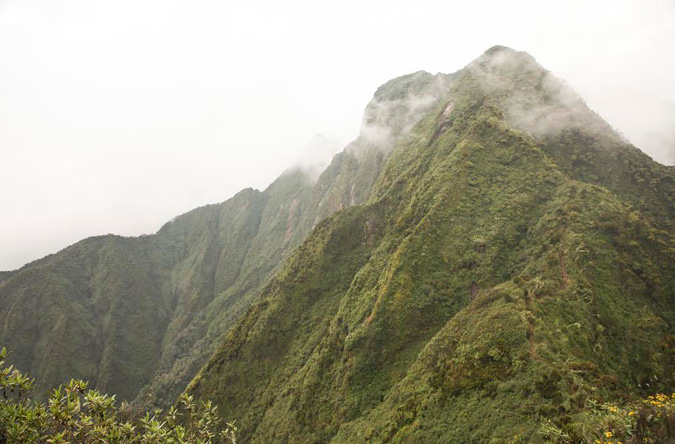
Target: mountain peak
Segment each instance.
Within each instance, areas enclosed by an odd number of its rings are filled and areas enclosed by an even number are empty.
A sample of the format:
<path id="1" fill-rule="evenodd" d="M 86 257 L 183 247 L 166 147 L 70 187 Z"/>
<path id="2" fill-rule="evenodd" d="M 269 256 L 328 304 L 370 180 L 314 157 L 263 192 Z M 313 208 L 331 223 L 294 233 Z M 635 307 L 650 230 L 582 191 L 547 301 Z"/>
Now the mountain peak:
<path id="1" fill-rule="evenodd" d="M 571 130 L 578 130 L 590 135 L 611 139 L 615 141 L 624 141 L 603 119 L 590 109 L 578 93 L 568 84 L 544 68 L 529 53 L 502 46 L 493 46 L 467 66 L 463 71 L 477 80 L 483 92 L 500 105 L 509 124 L 516 128 L 527 132 L 536 137 L 547 137 Z"/>
<path id="2" fill-rule="evenodd" d="M 515 53 L 519 52 L 517 51 L 512 48 L 506 46 L 500 45 L 494 45 L 488 49 L 483 53 L 486 55 L 492 55 L 501 52 L 507 52 Z"/>
<path id="3" fill-rule="evenodd" d="M 548 72 L 542 66 L 538 64 L 534 57 L 528 53 L 523 51 L 518 51 L 508 47 L 502 46 L 493 46 L 487 50 L 481 55 L 466 67 L 470 69 L 480 69 L 489 71 L 495 74 L 504 75 L 541 75 Z"/>
<path id="4" fill-rule="evenodd" d="M 408 132 L 447 92 L 449 84 L 449 76 L 444 74 L 433 75 L 425 71 L 418 71 L 391 80 L 379 87 L 365 109 L 360 134 L 360 138 L 368 143 L 387 150 L 392 148 L 400 136 Z"/>

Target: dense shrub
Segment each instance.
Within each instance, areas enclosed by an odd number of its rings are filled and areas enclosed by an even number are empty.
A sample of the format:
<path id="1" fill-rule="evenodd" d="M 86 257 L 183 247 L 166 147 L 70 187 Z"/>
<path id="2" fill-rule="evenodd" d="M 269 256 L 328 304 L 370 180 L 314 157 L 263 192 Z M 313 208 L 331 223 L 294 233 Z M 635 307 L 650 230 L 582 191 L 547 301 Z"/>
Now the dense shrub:
<path id="1" fill-rule="evenodd" d="M 606 444 L 671 443 L 675 442 L 675 393 L 670 395 L 659 393 L 644 399 L 619 405 L 614 403 L 603 403 L 590 401 L 587 408 L 582 414 L 582 419 L 577 426 L 573 435 L 557 427 L 551 421 L 543 420 L 540 435 L 548 442 L 568 443 L 579 442 L 602 443 Z"/>
<path id="2" fill-rule="evenodd" d="M 219 434 L 214 431 L 219 420 L 215 408 L 210 401 L 202 402 L 198 408 L 190 395 L 181 395 L 177 407 L 171 407 L 164 416 L 159 410 L 134 418 L 125 402 L 118 408 L 115 403 L 115 396 L 110 396 L 88 388 L 86 381 L 74 380 L 53 390 L 46 403 L 38 403 L 31 400 L 30 396 L 35 381 L 13 367 L 4 365 L 7 352 L 4 347 L 0 352 L 0 389 L 2 393 L 0 400 L 0 443 L 23 443 L 44 442 L 52 444 L 83 443 L 225 443 L 236 444 L 236 426 L 230 422 Z"/>

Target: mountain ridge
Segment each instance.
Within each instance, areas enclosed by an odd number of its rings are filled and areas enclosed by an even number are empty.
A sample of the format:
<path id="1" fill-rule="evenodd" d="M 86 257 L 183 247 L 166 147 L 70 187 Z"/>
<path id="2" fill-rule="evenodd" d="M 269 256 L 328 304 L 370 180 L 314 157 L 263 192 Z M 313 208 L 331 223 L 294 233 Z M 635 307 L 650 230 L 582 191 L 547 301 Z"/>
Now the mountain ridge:
<path id="1" fill-rule="evenodd" d="M 616 400 L 654 390 L 674 389 L 672 336 L 675 323 L 675 238 L 673 234 L 673 175 L 621 139 L 609 126 L 596 121 L 575 101 L 558 100 L 550 74 L 525 54 L 494 48 L 456 75 L 447 95 L 399 142 L 384 167 L 367 202 L 336 213 L 321 223 L 270 282 L 187 389 L 197 399 L 213 401 L 225 417 L 237 419 L 244 439 L 250 442 L 473 442 L 542 440 L 540 417 L 550 421 L 562 435 L 591 440 L 584 427 L 584 409 L 594 400 Z M 562 126 L 544 134 L 537 125 L 515 128 L 509 114 L 514 97 L 533 108 L 544 103 L 567 119 Z"/>
<path id="2" fill-rule="evenodd" d="M 359 137 L 338 154 L 315 182 L 296 169 L 284 173 L 264 191 L 245 189 L 223 203 L 201 207 L 174 218 L 153 235 L 136 238 L 102 236 L 88 239 L 14 272 L 0 274 L 0 342 L 14 351 L 13 363 L 42 380 L 41 391 L 72 377 L 90 379 L 95 387 L 132 401 L 135 408 L 172 405 L 183 388 L 197 400 L 214 401 L 222 417 L 240 424 L 241 439 L 252 442 L 437 442 L 544 441 L 541 419 L 561 435 L 589 441 L 584 412 L 592 402 L 634 399 L 655 390 L 675 390 L 675 171 L 656 162 L 625 141 L 569 88 L 525 53 L 496 45 L 457 73 L 433 75 L 419 70 L 381 85 L 366 108 Z"/>
<path id="3" fill-rule="evenodd" d="M 366 199 L 371 186 L 401 129 L 410 124 L 412 114 L 429 105 L 431 94 L 425 94 L 425 102 L 411 107 L 403 100 L 408 87 L 423 94 L 430 88 L 433 76 L 420 78 L 404 76 L 396 87 L 396 79 L 377 94 L 367 109 L 361 135 L 334 158 L 318 179 L 313 180 L 300 169 L 289 169 L 264 190 L 244 189 L 223 203 L 200 207 L 176 217 L 162 226 L 155 234 L 135 238 L 110 235 L 89 238 L 14 271 L 0 274 L 0 342 L 12 349 L 9 360 L 41 381 L 37 392 L 42 393 L 71 377 L 87 379 L 98 389 L 114 393 L 122 400 L 133 400 L 136 407 L 170 405 L 212 352 L 220 337 L 257 295 L 258 287 L 269 278 L 283 258 L 301 242 L 314 225 L 332 213 Z M 394 129 L 379 130 L 390 123 Z M 144 325 L 152 331 L 141 331 Z"/>

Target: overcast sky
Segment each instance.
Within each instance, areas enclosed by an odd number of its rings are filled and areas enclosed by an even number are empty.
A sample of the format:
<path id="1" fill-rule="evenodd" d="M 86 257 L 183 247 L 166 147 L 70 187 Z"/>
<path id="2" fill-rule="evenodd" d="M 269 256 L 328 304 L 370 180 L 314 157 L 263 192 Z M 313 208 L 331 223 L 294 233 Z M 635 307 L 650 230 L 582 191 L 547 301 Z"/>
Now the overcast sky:
<path id="1" fill-rule="evenodd" d="M 675 1 L 423 1 L 298 1 L 52 0 L 0 0 L 0 269 L 13 269 L 91 235 L 110 233 L 133 235 L 155 232 L 167 219 L 198 206 L 222 201 L 248 185 L 262 190 L 285 169 L 304 158 L 307 145 L 317 132 L 345 143 L 357 136 L 363 109 L 377 87 L 393 77 L 419 70 L 453 73 L 496 43 L 527 51 L 578 91 L 595 110 L 656 161 L 675 164 Z"/>

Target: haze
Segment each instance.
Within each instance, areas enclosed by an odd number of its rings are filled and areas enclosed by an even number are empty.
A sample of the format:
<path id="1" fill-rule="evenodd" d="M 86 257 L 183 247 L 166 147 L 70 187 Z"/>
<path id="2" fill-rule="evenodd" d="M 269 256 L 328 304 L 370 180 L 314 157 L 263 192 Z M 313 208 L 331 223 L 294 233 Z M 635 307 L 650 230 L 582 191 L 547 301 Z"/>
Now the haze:
<path id="1" fill-rule="evenodd" d="M 394 77 L 417 70 L 455 72 L 495 43 L 526 51 L 579 92 L 593 109 L 657 162 L 675 164 L 675 62 L 671 46 L 675 39 L 675 3 L 671 1 L 469 2 L 393 1 L 353 2 L 240 2 L 152 0 L 101 1 L 97 0 L 0 0 L 0 269 L 13 269 L 91 235 L 110 233 L 133 235 L 155 232 L 167 219 L 198 206 L 223 201 L 244 187 L 264 188 L 291 164 L 315 165 L 327 162 L 331 154 L 357 135 L 364 107 L 378 86 Z"/>

